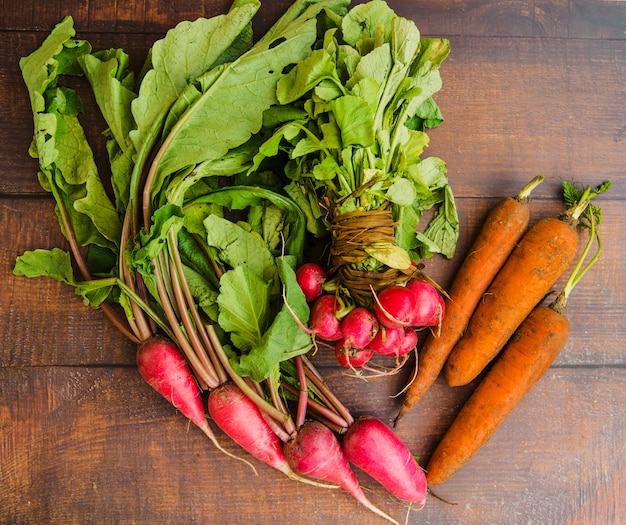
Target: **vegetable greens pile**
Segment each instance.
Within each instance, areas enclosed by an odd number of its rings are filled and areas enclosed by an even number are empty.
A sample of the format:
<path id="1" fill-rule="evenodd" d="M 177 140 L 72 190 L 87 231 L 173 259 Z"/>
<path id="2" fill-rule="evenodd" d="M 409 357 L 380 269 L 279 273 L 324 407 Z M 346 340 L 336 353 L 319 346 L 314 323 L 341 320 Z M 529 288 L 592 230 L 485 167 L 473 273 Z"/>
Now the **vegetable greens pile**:
<path id="1" fill-rule="evenodd" d="M 426 129 L 440 124 L 443 118 L 432 96 L 442 87 L 439 66 L 449 53 L 449 42 L 444 39 L 422 38 L 414 22 L 396 15 L 383 1 L 374 1 L 354 7 L 344 18 L 334 20 L 313 52 L 277 82 L 277 95 L 281 112 L 287 107 L 301 110 L 301 115 L 277 128 L 255 156 L 255 169 L 267 158 L 281 154 L 286 157 L 285 174 L 292 182 L 285 189 L 307 214 L 311 231 L 317 234 L 340 227 L 354 230 L 334 235 L 335 260 L 331 262 L 331 272 L 344 265 L 357 270 L 357 280 L 395 268 L 403 281 L 413 274 L 414 263 L 438 253 L 453 257 L 458 237 L 458 222 L 453 195 L 447 179 L 445 162 L 437 158 L 419 159 L 429 141 Z M 435 216 L 423 233 L 416 230 L 423 212 L 439 204 Z M 392 225 L 386 238 L 376 234 L 385 219 Z M 368 222 L 368 211 L 390 209 L 389 213 L 372 215 Z M 361 254 L 355 254 L 353 237 L 359 237 Z M 340 236 L 345 237 L 346 248 L 340 248 Z M 353 296 L 358 284 L 348 291 Z M 368 240 L 368 229 L 374 231 Z M 372 295 L 364 286 L 365 295 Z"/>
<path id="2" fill-rule="evenodd" d="M 195 346 L 195 335 L 207 324 L 215 327 L 236 373 L 256 381 L 279 377 L 281 363 L 312 348 L 311 335 L 302 328 L 310 312 L 295 279 L 295 269 L 302 261 L 308 234 L 321 235 L 329 228 L 328 210 L 336 215 L 392 207 L 395 242 L 368 246 L 367 270 L 378 270 L 381 265 L 406 269 L 411 263 L 439 252 L 451 258 L 458 234 L 458 222 L 444 162 L 435 158 L 419 159 L 429 140 L 424 130 L 443 121 L 432 95 L 442 86 L 438 68 L 450 50 L 446 40 L 421 38 L 415 24 L 394 14 L 385 2 L 377 0 L 348 9 L 349 0 L 297 0 L 265 34 L 255 41 L 250 23 L 260 6 L 259 0 L 235 0 L 227 14 L 178 24 L 152 46 L 139 75 L 129 70 L 129 56 L 121 49 L 94 51 L 88 41 L 76 39 L 72 17 L 64 18 L 35 52 L 19 61 L 33 110 L 34 137 L 29 153 L 38 160 L 40 185 L 54 196 L 58 221 L 71 249 L 33 250 L 18 257 L 14 273 L 31 277 L 48 276 L 73 286 L 88 305 L 102 309 L 131 341 L 142 342 L 160 329 L 184 348 Z M 105 173 L 100 172 L 78 116 L 85 110 L 76 91 L 62 82 L 66 76 L 85 76 L 108 127 L 105 133 L 109 162 Z M 440 205 L 423 234 L 416 229 L 423 211 Z M 201 382 L 210 383 L 210 374 L 196 370 Z"/>

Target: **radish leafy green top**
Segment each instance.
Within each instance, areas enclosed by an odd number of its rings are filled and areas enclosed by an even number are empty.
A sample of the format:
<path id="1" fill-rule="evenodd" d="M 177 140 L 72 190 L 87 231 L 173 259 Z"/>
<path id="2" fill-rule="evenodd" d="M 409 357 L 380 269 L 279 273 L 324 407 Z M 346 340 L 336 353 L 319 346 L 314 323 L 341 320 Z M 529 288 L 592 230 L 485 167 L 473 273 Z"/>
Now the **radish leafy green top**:
<path id="1" fill-rule="evenodd" d="M 410 265 L 409 255 L 416 259 L 416 248 L 424 258 L 440 252 L 452 258 L 458 237 L 458 221 L 453 196 L 447 179 L 445 162 L 436 158 L 419 159 L 429 141 L 425 129 L 442 123 L 442 116 L 432 97 L 442 86 L 439 67 L 450 51 L 447 39 L 422 38 L 414 22 L 398 16 L 383 1 L 375 0 L 356 6 L 325 33 L 319 47 L 278 82 L 277 100 L 284 105 L 294 105 L 303 111 L 298 118 L 281 126 L 260 148 L 256 163 L 262 165 L 263 160 L 284 151 L 290 157 L 285 171 L 304 193 L 313 186 L 317 197 L 326 197 L 336 205 L 336 215 L 362 210 L 376 209 L 388 201 L 394 204 L 394 217 L 401 224 L 396 235 L 400 264 Z M 440 203 L 435 217 L 423 234 L 416 231 L 422 212 Z M 379 261 L 390 263 L 388 255 Z"/>
<path id="2" fill-rule="evenodd" d="M 71 285 L 92 307 L 120 306 L 137 341 L 146 336 L 139 317 L 146 315 L 167 331 L 168 289 L 183 279 L 205 319 L 220 328 L 234 369 L 258 382 L 278 372 L 280 362 L 311 349 L 312 339 L 300 326 L 308 317 L 308 306 L 295 280 L 294 268 L 302 261 L 306 234 L 319 224 L 315 201 L 296 187 L 305 176 L 336 187 L 340 193 L 373 180 L 368 189 L 369 200 L 390 199 L 404 223 L 398 234 L 403 247 L 452 254 L 456 215 L 442 160 L 418 158 L 428 141 L 423 129 L 442 120 L 431 97 L 441 83 L 436 69 L 447 53 L 445 41 L 420 39 L 413 24 L 398 17 L 379 0 L 348 10 L 349 0 L 297 0 L 261 38 L 254 42 L 251 23 L 260 6 L 259 0 L 236 0 L 227 14 L 178 24 L 152 46 L 140 75 L 129 70 L 129 56 L 121 49 L 94 51 L 87 41 L 76 39 L 72 17 L 63 18 L 37 51 L 19 61 L 33 111 L 34 139 L 29 152 L 39 160 L 39 181 L 54 196 L 60 227 L 68 240 L 72 256 L 60 249 L 30 251 L 19 257 L 13 273 L 30 277 L 48 276 Z M 61 84 L 65 75 L 85 75 L 108 128 L 105 133 L 109 158 L 106 176 L 100 175 L 79 118 L 84 106 L 74 90 Z M 421 211 L 442 202 L 443 209 L 423 234 L 414 234 Z M 270 162 L 281 148 L 292 157 L 285 172 Z"/>

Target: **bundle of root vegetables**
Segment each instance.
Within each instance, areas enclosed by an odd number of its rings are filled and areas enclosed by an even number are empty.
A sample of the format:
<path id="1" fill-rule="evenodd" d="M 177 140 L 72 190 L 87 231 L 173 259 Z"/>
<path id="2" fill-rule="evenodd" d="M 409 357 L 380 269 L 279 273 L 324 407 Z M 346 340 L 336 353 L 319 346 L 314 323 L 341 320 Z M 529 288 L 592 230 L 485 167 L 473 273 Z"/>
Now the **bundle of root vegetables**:
<path id="1" fill-rule="evenodd" d="M 300 482 L 345 489 L 372 511 L 392 522 L 397 521 L 369 502 L 350 465 L 363 469 L 412 510 L 423 507 L 427 491 L 424 470 L 387 424 L 372 416 L 355 417 L 331 391 L 307 355 L 318 336 L 309 323 L 311 308 L 296 272 L 307 262 L 309 239 L 317 236 L 333 248 L 325 286 L 347 311 L 382 309 L 386 289 L 421 277 L 421 261 L 436 253 L 453 254 L 459 226 L 443 161 L 419 157 L 428 143 L 427 129 L 443 122 L 432 96 L 442 86 L 438 68 L 450 50 L 446 39 L 422 38 L 414 23 L 396 15 L 383 1 L 376 0 L 350 8 L 347 0 L 296 0 L 260 38 L 252 33 L 252 19 L 260 7 L 258 0 L 237 0 L 226 14 L 178 24 L 152 46 L 140 72 L 130 70 L 130 57 L 121 49 L 93 50 L 90 42 L 76 38 L 71 16 L 62 19 L 36 51 L 19 61 L 32 106 L 34 137 L 29 153 L 38 160 L 40 185 L 54 197 L 57 218 L 70 249 L 32 250 L 18 257 L 13 273 L 30 277 L 48 276 L 74 287 L 86 305 L 99 309 L 137 348 L 137 365 L 142 377 L 206 434 L 218 449 L 252 465 L 245 456 L 222 447 L 215 426 L 255 457 Z M 84 105 L 76 87 L 81 81 L 84 77 L 107 128 L 103 133 L 109 163 L 98 166 L 81 122 Z M 433 208 L 433 219 L 418 233 L 422 211 Z M 400 321 L 403 329 L 416 321 Z"/>
<path id="2" fill-rule="evenodd" d="M 350 8 L 348 0 L 297 0 L 265 34 L 255 39 L 251 21 L 261 5 L 257 0 L 240 0 L 226 14 L 178 24 L 152 46 L 141 71 L 135 75 L 122 48 L 94 51 L 88 41 L 76 39 L 71 16 L 62 20 L 37 50 L 19 62 L 32 105 L 35 132 L 30 152 L 38 160 L 40 185 L 55 198 L 57 218 L 70 249 L 32 250 L 17 258 L 14 274 L 30 277 L 48 276 L 74 287 L 86 305 L 100 309 L 137 348 L 137 365 L 141 376 L 205 434 L 219 450 L 253 466 L 244 456 L 223 448 L 212 423 L 250 454 L 297 481 L 331 488 L 342 487 L 369 509 L 390 522 L 397 521 L 370 502 L 360 486 L 350 464 L 361 468 L 412 510 L 424 506 L 428 479 L 414 457 L 387 424 L 372 416 L 355 417 L 330 389 L 307 355 L 322 342 L 332 348 L 343 367 L 385 375 L 397 372 L 418 347 L 417 328 L 429 333 L 400 415 L 407 411 L 438 375 L 453 347 L 435 348 L 464 330 L 474 305 L 456 297 L 469 292 L 477 303 L 491 277 L 481 271 L 483 283 L 469 288 L 453 285 L 448 295 L 424 274 L 424 261 L 436 254 L 453 257 L 460 227 L 443 160 L 422 155 L 429 142 L 427 131 L 444 120 L 432 96 L 442 87 L 438 68 L 450 50 L 447 39 L 422 38 L 414 23 L 396 15 L 383 1 L 375 0 Z M 68 76 L 85 77 L 106 125 L 107 174 L 100 173 L 80 121 L 83 104 Z M 529 312 L 575 256 L 577 235 L 570 232 L 570 254 L 525 298 Z M 482 365 L 470 369 L 460 342 L 448 359 L 446 374 L 451 382 L 470 381 Z M 589 211 L 587 190 L 567 216 L 576 220 Z M 312 261 L 312 237 L 328 246 L 328 259 Z M 493 275 L 507 259 L 501 275 L 517 256 L 505 252 L 491 259 Z M 369 366 L 374 354 L 391 358 L 391 366 Z M 496 337 L 487 363 L 509 337 L 509 333 Z M 597 234 L 597 212 L 584 222 Z M 508 232 L 509 243 L 491 243 L 504 249 L 518 241 Z M 430 222 L 420 225 L 424 211 L 432 209 Z M 437 472 L 437 452 L 428 469 Z"/>

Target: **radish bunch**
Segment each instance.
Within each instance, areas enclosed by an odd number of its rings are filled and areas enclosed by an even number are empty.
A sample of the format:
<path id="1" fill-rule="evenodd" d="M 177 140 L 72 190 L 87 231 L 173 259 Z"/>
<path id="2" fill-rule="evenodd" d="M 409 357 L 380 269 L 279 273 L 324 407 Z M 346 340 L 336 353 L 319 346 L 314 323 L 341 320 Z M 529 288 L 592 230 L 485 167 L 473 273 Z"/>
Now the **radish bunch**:
<path id="1" fill-rule="evenodd" d="M 361 69 L 353 59 L 375 41 L 400 53 L 397 64 L 411 72 L 406 46 L 387 45 L 406 38 L 406 20 L 397 18 L 382 1 L 347 14 L 347 3 L 297 0 L 262 39 L 245 38 L 259 2 L 236 2 L 223 19 L 201 19 L 176 26 L 150 50 L 145 70 L 133 87 L 135 75 L 122 60 L 114 77 L 109 66 L 118 56 L 91 52 L 91 45 L 76 46 L 71 16 L 55 27 L 51 40 L 20 62 L 32 101 L 46 101 L 33 107 L 36 132 L 48 139 L 33 143 L 40 163 L 40 182 L 55 198 L 61 227 L 72 254 L 59 249 L 29 251 L 16 262 L 15 273 L 34 277 L 48 275 L 75 287 L 86 303 L 104 312 L 116 328 L 137 346 L 137 367 L 142 379 L 207 436 L 219 450 L 235 457 L 214 435 L 215 426 L 256 459 L 299 481 L 335 484 L 345 488 L 370 510 L 394 522 L 365 499 L 348 463 L 361 467 L 400 499 L 421 506 L 425 490 L 415 460 L 385 424 L 356 421 L 328 387 L 306 356 L 316 339 L 332 342 L 339 360 L 346 367 L 364 366 L 376 354 L 403 360 L 417 344 L 416 327 L 437 326 L 444 313 L 437 294 L 425 291 L 417 281 L 384 290 L 372 298 L 372 308 L 356 308 L 336 294 L 325 293 L 326 273 L 316 264 L 301 264 L 311 223 L 317 223 L 319 202 L 302 199 L 296 178 L 288 191 L 281 176 L 289 172 L 282 159 L 272 162 L 273 148 L 258 142 L 277 132 L 276 151 L 283 150 L 282 138 L 300 139 L 301 119 L 285 124 L 285 115 L 302 114 L 275 106 L 281 99 L 303 63 L 305 71 L 343 27 L 363 26 L 362 42 L 347 55 L 360 76 Z M 59 93 L 77 103 L 81 97 L 57 78 L 82 71 L 87 78 L 108 128 L 106 148 L 110 155 L 109 180 L 100 179 L 88 141 L 73 113 L 58 110 Z M 356 93 L 373 94 L 370 83 L 368 89 L 350 88 L 351 94 L 318 106 L 347 113 L 371 106 Z M 335 116 L 320 128 L 330 131 L 330 150 L 351 134 Z M 63 158 L 56 129 L 73 129 L 72 163 Z M 436 66 L 445 57 L 447 45 L 427 46 L 420 60 Z M 234 101 L 248 97 L 228 126 L 222 126 L 225 107 L 223 95 Z M 299 153 L 302 164 L 327 179 L 328 163 Z M 413 107 L 415 89 L 403 89 L 389 98 L 398 110 L 406 93 Z M 98 95 L 101 90 L 125 93 L 116 103 Z M 399 173 L 388 193 L 397 197 L 405 177 Z M 330 32 L 320 40 L 319 14 Z M 354 446 L 355 442 L 373 442 L 369 451 Z M 83 172 L 89 172 L 89 181 L 79 185 Z M 248 96 L 251 83 L 255 86 L 254 98 Z M 389 160 L 406 154 L 398 149 Z"/>
<path id="2" fill-rule="evenodd" d="M 418 341 L 417 330 L 424 328 L 436 329 L 440 326 L 445 313 L 445 304 L 442 296 L 434 285 L 422 279 L 411 279 L 404 286 L 392 285 L 373 295 L 372 307 L 368 308 L 361 306 L 349 306 L 338 294 L 323 291 L 327 280 L 326 271 L 316 263 L 307 262 L 300 266 L 296 273 L 298 282 L 310 306 L 309 326 L 311 333 L 320 340 L 332 343 L 338 362 L 344 367 L 353 369 L 363 367 L 377 354 L 394 359 L 399 366 L 404 363 L 408 354 L 416 348 Z"/>

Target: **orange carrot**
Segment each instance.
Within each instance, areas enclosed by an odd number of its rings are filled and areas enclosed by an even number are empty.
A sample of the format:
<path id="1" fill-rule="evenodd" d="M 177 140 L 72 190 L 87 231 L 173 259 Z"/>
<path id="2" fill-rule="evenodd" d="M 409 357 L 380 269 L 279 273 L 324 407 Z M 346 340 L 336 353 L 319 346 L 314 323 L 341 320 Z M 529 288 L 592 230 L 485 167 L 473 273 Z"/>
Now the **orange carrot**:
<path id="1" fill-rule="evenodd" d="M 493 435 L 507 417 L 545 373 L 566 344 L 570 331 L 570 323 L 564 314 L 571 291 L 588 269 L 598 260 L 602 246 L 595 225 L 595 217 L 592 211 L 589 240 L 577 264 L 557 299 L 549 307 L 538 305 L 522 323 L 460 411 L 436 448 L 427 465 L 427 480 L 429 485 L 441 484 L 454 476 Z M 592 259 L 583 269 L 583 265 L 595 237 L 598 247 Z"/>
<path id="2" fill-rule="evenodd" d="M 489 439 L 513 409 L 545 372 L 553 360 L 564 346 L 569 334 L 569 321 L 551 308 L 541 306 L 535 308 L 519 328 L 507 347 L 498 358 L 458 414 L 435 450 L 426 467 L 428 485 L 441 484 L 455 475 Z"/>
<path id="3" fill-rule="evenodd" d="M 445 314 L 438 332 L 431 331 L 419 353 L 414 378 L 408 386 L 396 422 L 412 408 L 413 408 L 438 377 L 450 352 L 462 335 L 477 304 L 523 234 L 529 222 L 528 202 L 531 191 L 544 180 L 544 176 L 536 176 L 514 197 L 506 197 L 497 203 L 488 214 L 467 255 L 455 276 L 445 300 Z"/>
<path id="4" fill-rule="evenodd" d="M 583 202 L 576 203 L 558 218 L 550 217 L 539 220 L 527 231 L 489 287 L 472 315 L 466 331 L 449 355 L 444 368 L 444 374 L 450 386 L 464 385 L 475 379 L 500 351 L 517 328 L 543 298 L 575 259 L 579 246 L 577 227 L 579 217 L 588 203 L 587 199 Z"/>

